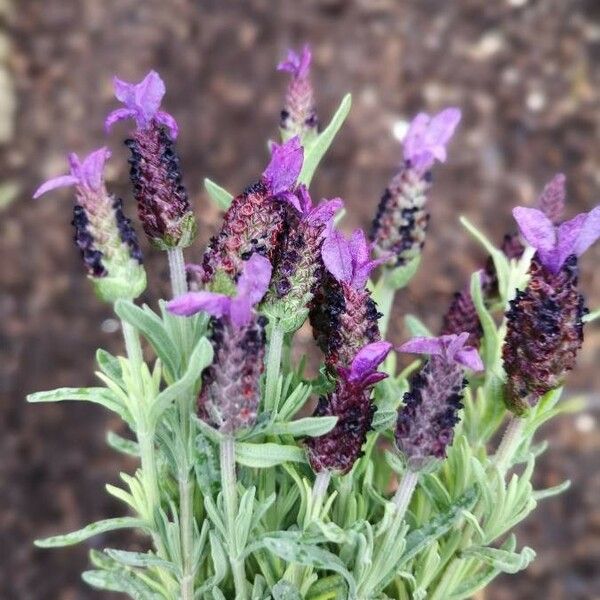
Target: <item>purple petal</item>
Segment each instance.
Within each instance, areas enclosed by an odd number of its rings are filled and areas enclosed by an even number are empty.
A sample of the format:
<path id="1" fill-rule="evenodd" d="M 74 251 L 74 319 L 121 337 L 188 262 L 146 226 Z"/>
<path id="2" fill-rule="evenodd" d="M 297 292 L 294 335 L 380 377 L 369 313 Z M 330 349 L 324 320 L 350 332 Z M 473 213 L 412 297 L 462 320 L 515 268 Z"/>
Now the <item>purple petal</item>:
<path id="1" fill-rule="evenodd" d="M 102 187 L 103 181 L 103 175 L 105 164 L 111 156 L 111 152 L 105 146 L 89 154 L 79 166 L 79 176 L 82 184 L 86 186 L 92 190 L 97 191 Z"/>
<path id="2" fill-rule="evenodd" d="M 461 119 L 461 112 L 458 108 L 452 107 L 442 111 L 432 118 L 427 131 L 427 140 L 429 144 L 434 150 L 434 156 L 440 147 L 443 151 L 444 159 L 439 158 L 436 154 L 437 160 L 445 160 L 445 147 L 453 135 L 455 130 Z"/>
<path id="3" fill-rule="evenodd" d="M 246 263 L 237 285 L 237 293 L 236 298 L 244 298 L 253 306 L 258 303 L 262 299 L 268 288 L 271 279 L 272 271 L 272 265 L 268 259 L 258 254 L 253 254 Z"/>
<path id="4" fill-rule="evenodd" d="M 360 380 L 377 370 L 378 366 L 383 362 L 392 348 L 392 344 L 385 341 L 379 341 L 364 346 L 356 355 L 352 362 L 350 370 L 349 379 L 352 381 Z"/>
<path id="5" fill-rule="evenodd" d="M 365 287 L 372 271 L 378 266 L 388 261 L 390 256 L 388 255 L 376 259 L 370 260 L 360 265 L 355 268 L 351 283 L 354 288 L 360 289 Z"/>
<path id="6" fill-rule="evenodd" d="M 415 337 L 410 340 L 402 344 L 398 349 L 399 352 L 434 355 L 441 355 L 444 351 L 444 347 L 441 338 L 431 337 Z"/>
<path id="7" fill-rule="evenodd" d="M 251 319 L 253 306 L 247 297 L 237 297 L 232 299 L 230 307 L 230 317 L 233 324 L 239 328 L 248 325 Z"/>
<path id="8" fill-rule="evenodd" d="M 428 125 L 430 121 L 430 117 L 425 113 L 419 113 L 412 120 L 403 142 L 404 158 L 413 162 L 415 157 L 421 153 L 425 142 L 425 136 Z"/>
<path id="9" fill-rule="evenodd" d="M 554 223 L 559 222 L 564 211 L 566 194 L 566 178 L 564 174 L 559 173 L 545 186 L 537 201 L 537 207 Z"/>
<path id="10" fill-rule="evenodd" d="M 313 203 L 307 188 L 305 184 L 301 184 L 296 191 L 296 194 L 298 198 L 300 207 L 300 212 L 305 215 L 309 213 L 313 210 Z"/>
<path id="11" fill-rule="evenodd" d="M 295 136 L 282 145 L 273 144 L 273 148 L 271 160 L 263 174 L 263 178 L 272 195 L 277 195 L 285 191 L 289 191 L 294 185 L 300 173 L 302 167 L 304 150 L 301 145 L 299 136 Z"/>
<path id="12" fill-rule="evenodd" d="M 311 210 L 309 212 L 307 219 L 310 225 L 315 226 L 326 225 L 330 223 L 335 215 L 344 205 L 343 201 L 339 197 L 334 199 L 328 200 L 322 202 Z"/>
<path id="13" fill-rule="evenodd" d="M 455 354 L 454 359 L 456 362 L 474 371 L 478 372 L 484 370 L 484 365 L 476 348 L 470 347 L 464 347 Z"/>
<path id="14" fill-rule="evenodd" d="M 165 126 L 169 129 L 171 139 L 174 140 L 177 138 L 179 130 L 178 125 L 174 117 L 168 113 L 164 111 L 156 111 L 155 118 L 157 122 Z"/>
<path id="15" fill-rule="evenodd" d="M 183 294 L 167 303 L 167 308 L 171 313 L 182 316 L 190 316 L 202 311 L 206 312 L 215 317 L 220 317 L 229 312 L 231 302 L 231 298 L 226 295 L 205 291 L 199 292 L 190 292 Z"/>
<path id="16" fill-rule="evenodd" d="M 522 235 L 529 244 L 538 250 L 544 252 L 549 252 L 555 247 L 557 239 L 555 228 L 553 224 L 544 213 L 537 209 L 522 207 L 515 207 L 512 212 Z"/>
<path id="17" fill-rule="evenodd" d="M 76 185 L 78 184 L 78 179 L 72 175 L 61 175 L 53 178 L 47 181 L 37 188 L 33 196 L 34 200 L 38 198 L 42 195 L 52 190 L 62 187 L 66 187 Z"/>
<path id="18" fill-rule="evenodd" d="M 556 231 L 557 239 L 556 247 L 549 253 L 541 253 L 540 257 L 544 263 L 548 262 L 547 266 L 557 273 L 569 256 L 576 253 L 575 248 L 584 224 L 587 218 L 587 214 L 580 214 L 574 218 L 559 225 Z"/>
<path id="19" fill-rule="evenodd" d="M 600 205 L 588 213 L 584 223 L 581 229 L 575 245 L 575 253 L 580 257 L 600 236 Z"/>
<path id="20" fill-rule="evenodd" d="M 135 110 L 127 108 L 119 108 L 112 111 L 107 117 L 105 121 L 105 130 L 108 132 L 115 123 L 121 120 L 126 120 L 131 118 L 135 119 L 137 114 Z"/>
<path id="21" fill-rule="evenodd" d="M 353 231 L 350 241 L 350 248 L 353 264 L 356 266 L 362 265 L 368 261 L 370 256 L 370 248 L 365 234 L 362 229 L 357 229 Z"/>
<path id="22" fill-rule="evenodd" d="M 115 76 L 113 78 L 113 86 L 116 98 L 127 106 L 133 106 L 135 103 L 135 96 L 136 84 L 129 83 L 122 80 Z"/>
<path id="23" fill-rule="evenodd" d="M 341 232 L 337 230 L 333 230 L 323 243 L 321 254 L 325 265 L 328 271 L 334 276 L 337 281 L 350 283 L 352 281 L 353 273 L 352 256 L 349 243 Z"/>
<path id="24" fill-rule="evenodd" d="M 146 120 L 149 121 L 156 115 L 166 91 L 165 85 L 159 74 L 152 69 L 140 83 L 135 86 L 135 106 L 141 110 Z"/>
<path id="25" fill-rule="evenodd" d="M 284 192 L 277 195 L 275 199 L 289 203 L 292 206 L 299 212 L 302 213 L 302 207 L 301 202 L 297 195 L 291 192 Z"/>
<path id="26" fill-rule="evenodd" d="M 308 74 L 312 57 L 309 45 L 305 45 L 301 54 L 300 55 L 292 50 L 288 50 L 286 59 L 278 64 L 277 69 L 279 71 L 285 71 L 291 73 L 296 78 L 300 78 L 304 77 Z"/>

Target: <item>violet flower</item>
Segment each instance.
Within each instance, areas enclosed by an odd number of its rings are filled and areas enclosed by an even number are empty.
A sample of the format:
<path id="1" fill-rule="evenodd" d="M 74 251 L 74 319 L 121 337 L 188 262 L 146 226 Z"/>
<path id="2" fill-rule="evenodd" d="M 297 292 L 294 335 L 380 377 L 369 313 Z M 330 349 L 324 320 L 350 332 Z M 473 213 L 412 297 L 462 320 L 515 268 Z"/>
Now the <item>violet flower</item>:
<path id="1" fill-rule="evenodd" d="M 348 240 L 339 231 L 333 230 L 324 241 L 322 249 L 322 259 L 326 269 L 311 305 L 310 320 L 317 343 L 326 355 L 325 360 L 329 369 L 336 373 L 339 367 L 349 365 L 360 348 L 381 338 L 377 321 L 381 316 L 366 286 L 371 271 L 387 259 L 370 259 L 371 246 L 367 242 L 363 230 L 356 230 Z"/>
<path id="2" fill-rule="evenodd" d="M 225 433 L 231 434 L 243 428 L 253 425 L 256 419 L 260 398 L 260 377 L 264 369 L 264 362 L 266 338 L 265 333 L 266 319 L 256 314 L 254 308 L 261 300 L 269 285 L 272 267 L 266 258 L 255 253 L 247 262 L 237 284 L 235 297 L 211 292 L 189 292 L 168 303 L 168 310 L 176 315 L 189 316 L 203 310 L 213 316 L 211 338 L 214 351 L 213 363 L 203 372 L 202 387 L 198 400 L 199 416 Z"/>
<path id="3" fill-rule="evenodd" d="M 583 296 L 577 291 L 578 273 L 577 258 L 600 237 L 600 206 L 558 225 L 554 224 L 547 215 L 537 209 L 518 207 L 513 212 L 523 236 L 536 250 L 529 272 L 530 278 L 526 289 L 518 291 L 506 314 L 507 332 L 503 348 L 504 367 L 507 375 L 507 389 L 505 401 L 509 409 L 519 415 L 525 414 L 545 393 L 561 385 L 566 373 L 575 366 L 577 354 L 583 342 L 583 317 L 586 313 Z"/>
<path id="4" fill-rule="evenodd" d="M 600 205 L 588 213 L 583 213 L 557 226 L 540 210 L 534 208 L 516 207 L 513 211 L 513 215 L 525 240 L 536 249 L 536 253 L 542 265 L 556 275 L 570 255 L 580 257 L 600 236 Z"/>
<path id="5" fill-rule="evenodd" d="M 318 283 L 322 277 L 323 265 L 321 257 L 321 249 L 324 241 L 332 232 L 334 215 L 343 205 L 342 199 L 325 200 L 315 206 L 306 188 L 303 184 L 295 194 L 296 202 L 291 203 L 298 208 L 298 220 L 292 224 L 284 242 L 271 286 L 271 290 L 267 302 L 270 306 L 268 312 L 278 317 L 290 331 L 300 326 L 306 318 L 309 304 L 312 299 Z"/>
<path id="6" fill-rule="evenodd" d="M 273 144 L 271 159 L 259 181 L 249 186 L 233 200 L 224 216 L 224 220 L 219 234 L 211 239 L 203 259 L 203 282 L 211 285 L 222 276 L 235 281 L 242 269 L 245 261 L 251 256 L 256 253 L 266 256 L 273 265 L 277 263 L 286 231 L 291 207 L 301 210 L 300 202 L 294 193 L 296 184 L 303 162 L 303 149 L 297 136 L 281 145 Z"/>
<path id="7" fill-rule="evenodd" d="M 284 138 L 297 135 L 305 142 L 309 136 L 316 135 L 318 127 L 318 119 L 315 106 L 313 89 L 310 79 L 310 67 L 312 56 L 309 46 L 305 45 L 302 52 L 298 54 L 292 50 L 288 50 L 287 58 L 278 65 L 277 69 L 292 74 L 285 98 L 284 106 L 281 112 L 281 118 L 280 125 Z"/>
<path id="8" fill-rule="evenodd" d="M 174 141 L 178 133 L 176 121 L 171 115 L 159 109 L 165 90 L 164 82 L 155 71 L 151 71 L 139 84 L 128 83 L 114 77 L 115 96 L 126 105 L 110 113 L 105 123 L 107 129 L 120 120 L 133 118 L 137 126 L 132 138 L 125 141 L 131 152 L 130 165 L 130 177 L 138 207 L 138 214 L 146 234 L 157 248 L 164 250 L 188 246 L 194 238 L 196 226 L 186 190 L 183 185 L 178 156 L 174 147 Z"/>
<path id="9" fill-rule="evenodd" d="M 564 174 L 559 173 L 545 186 L 537 201 L 537 208 L 545 214 L 552 223 L 558 224 L 562 218 L 565 206 L 566 190 L 566 178 Z"/>
<path id="10" fill-rule="evenodd" d="M 399 409 L 395 438 L 398 448 L 405 456 L 410 469 L 416 471 L 422 468 L 435 458 L 443 458 L 446 454 L 446 449 L 453 441 L 455 425 L 459 422 L 458 412 L 462 407 L 462 391 L 465 385 L 464 370 L 482 371 L 484 367 L 476 349 L 465 345 L 469 335 L 465 332 L 459 335 L 451 335 L 434 338 L 417 337 L 399 347 L 398 351 L 430 355 L 428 361 L 411 379 L 410 389 L 404 396 L 404 406 Z"/>
<path id="11" fill-rule="evenodd" d="M 34 194 L 34 199 L 61 187 L 75 186 L 76 199 L 72 224 L 75 229 L 74 240 L 79 249 L 89 277 L 93 280 L 96 291 L 101 298 L 107 301 L 113 301 L 119 298 L 136 298 L 146 286 L 146 278 L 142 263 L 142 257 L 136 234 L 129 219 L 123 214 L 122 201 L 108 194 L 104 182 L 104 167 L 112 153 L 104 147 L 91 153 L 82 160 L 73 152 L 68 158 L 70 173 L 52 178 L 40 186 Z"/>
<path id="12" fill-rule="evenodd" d="M 355 462 L 359 458 L 368 432 L 371 428 L 375 408 L 371 400 L 371 389 L 378 382 L 386 378 L 388 374 L 376 371 L 393 346 L 384 340 L 365 345 L 359 350 L 348 368 L 340 368 L 335 388 L 331 393 L 319 399 L 313 416 L 338 416 L 336 426 L 328 433 L 322 436 L 306 439 L 310 465 L 316 473 L 327 470 L 342 474 L 349 472 Z"/>
<path id="13" fill-rule="evenodd" d="M 461 114 L 457 108 L 448 108 L 432 117 L 424 113 L 418 114 L 411 123 L 404 142 L 404 163 L 398 173 L 393 177 L 381 198 L 371 229 L 370 236 L 378 256 L 389 255 L 388 266 L 393 267 L 403 266 L 416 258 L 421 252 L 425 242 L 429 219 L 429 215 L 425 207 L 428 189 L 432 183 L 428 173 L 435 161 L 444 162 L 447 154 L 446 147 L 460 120 Z"/>

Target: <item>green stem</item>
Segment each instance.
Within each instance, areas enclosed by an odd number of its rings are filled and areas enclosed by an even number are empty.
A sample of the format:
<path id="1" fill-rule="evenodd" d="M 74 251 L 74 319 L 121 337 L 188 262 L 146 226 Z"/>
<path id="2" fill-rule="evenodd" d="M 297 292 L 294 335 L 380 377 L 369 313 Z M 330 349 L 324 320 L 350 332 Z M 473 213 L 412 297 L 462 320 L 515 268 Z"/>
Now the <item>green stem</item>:
<path id="1" fill-rule="evenodd" d="M 393 501 L 396 507 L 396 518 L 403 520 L 418 481 L 418 473 L 407 468 L 403 475 L 397 490 L 394 496 Z"/>
<path id="2" fill-rule="evenodd" d="M 493 461 L 502 472 L 509 468 L 511 462 L 522 440 L 522 436 L 525 424 L 525 420 L 514 415 L 510 420 L 500 443 L 496 453 L 493 458 Z"/>
<path id="3" fill-rule="evenodd" d="M 393 287 L 389 285 L 386 275 L 386 271 L 384 271 L 376 287 L 376 299 L 378 310 L 382 315 L 379 321 L 379 327 L 382 338 L 385 338 L 389 324 L 394 299 L 396 291 Z"/>
<path id="4" fill-rule="evenodd" d="M 144 429 L 138 429 L 137 435 L 140 452 L 142 470 L 149 507 L 149 517 L 153 522 L 154 511 L 159 505 L 160 501 L 158 483 L 154 437 L 153 433 Z"/>
<path id="5" fill-rule="evenodd" d="M 189 470 L 185 473 L 179 473 L 180 512 L 180 526 L 182 561 L 181 600 L 193 600 L 194 594 L 195 567 L 192 560 L 193 552 L 193 533 L 192 529 L 193 519 L 193 488 L 190 484 L 189 475 Z"/>
<path id="6" fill-rule="evenodd" d="M 183 253 L 181 248 L 173 248 L 167 251 L 169 265 L 172 294 L 174 298 L 188 292 L 184 258 Z"/>
<path id="7" fill-rule="evenodd" d="M 282 349 L 284 337 L 284 332 L 279 325 L 279 323 L 275 321 L 272 326 L 270 335 L 266 369 L 265 397 L 264 400 L 265 410 L 275 410 L 277 407 L 276 390 L 280 372 Z"/>
<path id="8" fill-rule="evenodd" d="M 331 472 L 328 470 L 317 473 L 312 490 L 312 513 L 311 518 L 317 518 L 323 505 L 323 501 L 327 491 L 331 478 Z"/>
<path id="9" fill-rule="evenodd" d="M 230 559 L 236 594 L 236 600 L 246 600 L 248 596 L 244 562 L 239 559 L 240 550 L 237 546 L 237 535 L 235 522 L 238 511 L 238 507 L 235 460 L 235 441 L 233 437 L 228 435 L 223 438 L 220 445 L 220 461 L 222 490 Z"/>

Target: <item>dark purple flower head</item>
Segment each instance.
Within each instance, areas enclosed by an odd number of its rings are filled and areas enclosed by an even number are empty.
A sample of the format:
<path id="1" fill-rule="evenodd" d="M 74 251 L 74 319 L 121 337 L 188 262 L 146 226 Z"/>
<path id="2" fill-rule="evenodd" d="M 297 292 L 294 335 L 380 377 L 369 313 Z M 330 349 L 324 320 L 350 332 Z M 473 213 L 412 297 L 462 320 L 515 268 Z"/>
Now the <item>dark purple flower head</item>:
<path id="1" fill-rule="evenodd" d="M 541 263 L 552 273 L 557 274 L 570 255 L 581 256 L 600 236 L 600 205 L 588 213 L 583 213 L 557 226 L 540 210 L 532 208 L 520 207 L 513 208 L 513 215 L 525 240 L 536 249 Z"/>
<path id="2" fill-rule="evenodd" d="M 562 217 L 565 208 L 566 188 L 566 178 L 564 174 L 559 173 L 545 186 L 537 201 L 537 208 L 543 212 L 554 224 L 558 224 Z"/>
<path id="3" fill-rule="evenodd" d="M 227 316 L 236 327 L 243 327 L 249 324 L 253 313 L 254 306 L 262 299 L 268 288 L 271 277 L 272 268 L 269 260 L 258 254 L 253 254 L 247 262 L 237 284 L 237 292 L 234 298 L 223 294 L 204 291 L 186 293 L 169 302 L 167 306 L 169 311 L 180 316 L 190 316 L 198 312 L 204 311 L 215 317 L 222 317 Z"/>
<path id="4" fill-rule="evenodd" d="M 103 175 L 105 164 L 112 154 L 105 146 L 91 153 L 82 162 L 76 153 L 71 153 L 68 158 L 71 174 L 55 177 L 47 181 L 37 189 L 33 197 L 36 199 L 47 192 L 61 187 L 76 186 L 89 193 L 98 194 L 103 191 Z"/>
<path id="5" fill-rule="evenodd" d="M 286 59 L 278 64 L 277 69 L 279 71 L 284 71 L 290 73 L 295 78 L 305 78 L 309 73 L 312 56 L 309 45 L 305 45 L 301 53 L 297 53 L 289 48 Z"/>
<path id="6" fill-rule="evenodd" d="M 176 138 L 178 134 L 178 126 L 172 115 L 160 110 L 160 104 L 165 93 L 165 85 L 159 74 L 152 69 L 140 83 L 129 83 L 114 77 L 113 81 L 116 98 L 123 103 L 126 107 L 117 109 L 110 113 L 105 122 L 105 126 L 108 131 L 116 121 L 132 118 L 136 121 L 137 129 L 144 130 L 154 121 L 169 128 L 172 139 Z"/>
<path id="7" fill-rule="evenodd" d="M 303 164 L 304 154 L 304 150 L 298 136 L 295 136 L 283 144 L 272 143 L 272 156 L 270 161 L 262 176 L 262 181 L 268 188 L 271 195 L 276 196 L 282 194 L 286 194 L 286 198 L 300 210 L 300 205 L 297 199 L 292 198 L 290 193 L 295 185 Z"/>
<path id="8" fill-rule="evenodd" d="M 401 352 L 424 354 L 443 357 L 449 363 L 456 363 L 461 365 L 474 371 L 482 371 L 484 367 L 478 352 L 475 348 L 465 345 L 469 337 L 469 333 L 465 332 L 459 334 L 445 335 L 438 337 L 415 337 L 401 345 L 397 350 Z"/>
<path id="9" fill-rule="evenodd" d="M 363 230 L 359 229 L 355 230 L 349 240 L 339 231 L 334 229 L 323 244 L 322 251 L 323 261 L 327 269 L 335 278 L 340 283 L 344 282 L 356 289 L 364 289 L 372 270 L 387 260 L 387 256 L 373 260 L 370 257 L 372 245 L 368 243 Z"/>
<path id="10" fill-rule="evenodd" d="M 435 161 L 446 162 L 446 147 L 456 128 L 461 118 L 461 111 L 457 108 L 448 108 L 432 117 L 424 113 L 419 113 L 412 121 L 403 143 L 405 160 L 409 162 L 411 167 L 421 173 L 428 171 L 433 165 Z"/>

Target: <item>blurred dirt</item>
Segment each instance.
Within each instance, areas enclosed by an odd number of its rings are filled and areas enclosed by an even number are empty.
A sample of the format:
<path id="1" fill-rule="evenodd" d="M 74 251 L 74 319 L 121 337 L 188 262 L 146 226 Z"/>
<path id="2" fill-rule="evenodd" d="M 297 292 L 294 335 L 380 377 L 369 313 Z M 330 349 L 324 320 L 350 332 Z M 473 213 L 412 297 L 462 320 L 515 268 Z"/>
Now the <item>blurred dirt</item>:
<path id="1" fill-rule="evenodd" d="M 544 183 L 559 169 L 568 176 L 569 214 L 590 209 L 600 198 L 600 8 L 598 0 L 457 0 L 283 0 L 211 1 L 111 0 L 0 0 L 0 145 L 0 319 L 0 482 L 0 598 L 81 600 L 101 597 L 82 584 L 78 576 L 88 562 L 86 545 L 54 552 L 33 549 L 32 538 L 74 528 L 123 510 L 104 493 L 103 483 L 116 481 L 119 470 L 134 468 L 104 446 L 105 431 L 119 425 L 103 411 L 80 405 L 26 406 L 25 393 L 59 386 L 92 384 L 94 352 L 98 345 L 119 353 L 120 339 L 109 309 L 95 301 L 71 244 L 69 193 L 33 202 L 30 194 L 42 179 L 64 171 L 66 151 L 84 152 L 107 142 L 101 125 L 112 101 L 111 75 L 138 81 L 149 68 L 159 69 L 168 86 L 166 105 L 182 126 L 179 145 L 187 185 L 201 221 L 201 242 L 215 229 L 219 217 L 201 189 L 206 175 L 235 192 L 254 179 L 266 162 L 266 139 L 275 135 L 285 78 L 272 68 L 287 47 L 310 41 L 315 53 L 314 77 L 321 119 L 326 122 L 344 92 L 353 92 L 353 112 L 314 181 L 315 196 L 344 196 L 349 208 L 347 227 L 368 226 L 380 193 L 399 160 L 399 145 L 393 134 L 413 113 L 453 104 L 462 107 L 465 116 L 446 166 L 438 169 L 431 201 L 432 223 L 420 274 L 399 300 L 392 336 L 398 342 L 404 337 L 401 315 L 413 311 L 436 330 L 453 290 L 462 286 L 483 258 L 480 250 L 456 222 L 463 213 L 497 240 L 511 227 L 510 209 L 517 204 L 531 204 Z M 547 431 L 552 443 L 536 476 L 540 488 L 571 478 L 573 488 L 560 498 L 548 500 L 519 531 L 519 542 L 538 549 L 538 559 L 526 573 L 499 579 L 486 593 L 487 600 L 600 599 L 600 474 L 597 470 L 599 454 L 600 327 L 591 324 L 577 370 L 569 379 L 569 394 L 594 392 L 584 413 L 557 421 Z M 115 155 L 108 174 L 109 185 L 131 205 L 122 140 L 127 126 L 119 126 L 108 141 Z M 592 308 L 600 306 L 600 243 L 582 261 L 581 285 Z M 167 291 L 165 257 L 145 247 L 151 280 L 150 302 Z M 125 538 L 94 539 L 99 548 Z M 189 253 L 189 260 L 201 257 L 200 241 Z"/>

